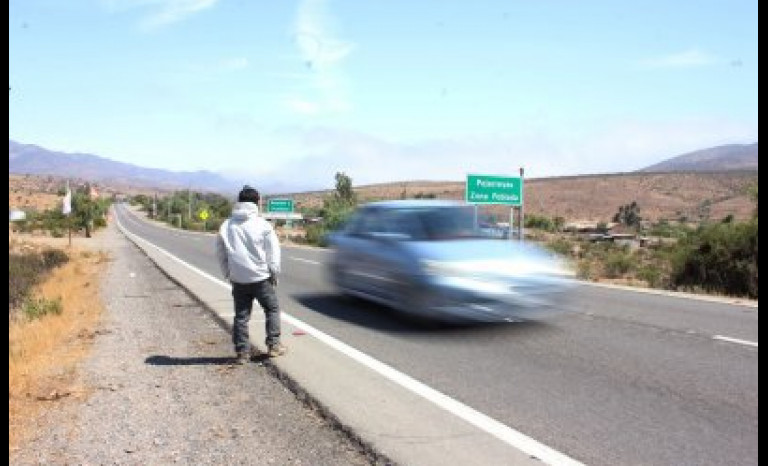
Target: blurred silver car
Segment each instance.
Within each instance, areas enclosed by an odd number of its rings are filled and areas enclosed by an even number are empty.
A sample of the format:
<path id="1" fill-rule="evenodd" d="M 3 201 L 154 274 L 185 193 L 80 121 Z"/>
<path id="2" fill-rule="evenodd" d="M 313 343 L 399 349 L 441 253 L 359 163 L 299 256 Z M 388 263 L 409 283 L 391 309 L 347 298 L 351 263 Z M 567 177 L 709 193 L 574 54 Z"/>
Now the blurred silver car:
<path id="1" fill-rule="evenodd" d="M 495 239 L 484 236 L 475 225 L 474 206 L 452 201 L 418 200 L 376 202 L 364 205 L 353 214 L 343 229 L 328 235 L 328 241 L 334 253 L 329 263 L 330 278 L 343 293 L 374 301 L 418 317 L 450 322 L 487 322 L 510 321 L 545 315 L 572 284 L 573 273 L 554 255 L 539 247 L 514 241 Z"/>

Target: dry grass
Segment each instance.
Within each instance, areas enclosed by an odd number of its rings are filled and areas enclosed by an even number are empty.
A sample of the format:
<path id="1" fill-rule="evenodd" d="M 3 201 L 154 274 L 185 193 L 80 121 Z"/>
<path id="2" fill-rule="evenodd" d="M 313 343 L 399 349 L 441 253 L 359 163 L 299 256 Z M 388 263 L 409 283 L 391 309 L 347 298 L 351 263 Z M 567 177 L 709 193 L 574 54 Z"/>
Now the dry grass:
<path id="1" fill-rule="evenodd" d="M 24 209 L 34 209 L 39 211 L 54 208 L 61 203 L 61 199 L 57 194 L 57 183 L 53 180 L 48 178 L 16 175 L 9 175 L 9 207 Z"/>
<path id="2" fill-rule="evenodd" d="M 58 315 L 48 315 L 36 320 L 15 319 L 9 322 L 9 451 L 13 450 L 33 434 L 44 413 L 62 400 L 82 398 L 87 394 L 84 388 L 76 386 L 75 369 L 91 347 L 103 308 L 100 301 L 98 278 L 107 264 L 107 254 L 87 251 L 69 250 L 70 261 L 58 269 L 54 270 L 48 280 L 36 289 L 37 294 L 48 299 L 61 299 L 63 311 Z"/>
<path id="3" fill-rule="evenodd" d="M 57 193 L 66 186 L 67 181 L 73 190 L 87 183 L 91 184 L 96 187 L 101 197 L 109 197 L 116 194 L 134 195 L 139 194 L 150 195 L 169 192 L 169 190 L 160 188 L 137 187 L 130 184 L 116 180 L 109 182 L 71 177 L 63 177 L 48 175 L 29 175 L 9 174 L 9 207 L 24 209 L 33 208 L 42 210 L 59 207 L 61 203 L 61 197 Z"/>
<path id="4" fill-rule="evenodd" d="M 567 221 L 610 221 L 620 206 L 635 201 L 640 205 L 642 218 L 655 221 L 660 219 L 675 220 L 685 217 L 696 222 L 704 215 L 716 221 L 731 213 L 737 219 L 745 219 L 751 216 L 754 205 L 747 192 L 747 188 L 758 181 L 758 172 L 724 172 L 720 173 L 633 173 L 598 175 L 586 175 L 552 178 L 527 179 L 525 186 L 526 213 L 552 217 L 561 216 Z M 355 187 L 355 191 L 361 200 L 398 199 L 404 194 L 410 198 L 418 194 L 433 194 L 442 199 L 464 199 L 464 182 L 409 181 L 405 182 L 379 184 Z M 299 205 L 306 207 L 319 207 L 329 191 L 300 193 L 292 195 Z M 509 215 L 509 208 L 500 206 L 482 207 L 484 213 L 495 214 L 505 221 Z"/>

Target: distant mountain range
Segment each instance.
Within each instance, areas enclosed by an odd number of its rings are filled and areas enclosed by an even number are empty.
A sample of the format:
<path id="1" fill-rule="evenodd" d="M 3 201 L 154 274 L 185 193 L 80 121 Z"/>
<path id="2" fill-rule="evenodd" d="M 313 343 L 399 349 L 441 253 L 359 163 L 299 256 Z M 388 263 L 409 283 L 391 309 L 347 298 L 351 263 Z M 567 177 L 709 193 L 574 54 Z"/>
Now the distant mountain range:
<path id="1" fill-rule="evenodd" d="M 677 156 L 639 170 L 643 172 L 676 172 L 689 171 L 702 172 L 729 171 L 741 170 L 745 171 L 758 170 L 758 142 L 751 144 L 735 144 L 718 146 L 688 153 Z"/>
<path id="2" fill-rule="evenodd" d="M 190 188 L 201 191 L 211 191 L 231 193 L 238 186 L 238 182 L 209 171 L 174 171 L 141 167 L 136 165 L 115 161 L 95 155 L 79 153 L 69 153 L 49 150 L 35 145 L 23 144 L 9 140 L 9 174 L 51 175 L 97 181 L 107 184 L 164 189 L 181 189 Z"/>
<path id="3" fill-rule="evenodd" d="M 90 154 L 58 152 L 29 144 L 22 144 L 9 139 L 9 174 L 51 175 L 91 180 L 115 186 L 130 186 L 161 189 L 180 189 L 191 188 L 195 190 L 220 192 L 230 194 L 238 189 L 243 183 L 209 171 L 174 171 L 141 167 Z M 740 145 L 724 145 L 701 150 L 677 156 L 639 170 L 639 172 L 683 172 L 758 171 L 758 142 L 752 144 Z M 278 184 L 261 186 L 265 192 L 279 193 L 284 191 Z"/>

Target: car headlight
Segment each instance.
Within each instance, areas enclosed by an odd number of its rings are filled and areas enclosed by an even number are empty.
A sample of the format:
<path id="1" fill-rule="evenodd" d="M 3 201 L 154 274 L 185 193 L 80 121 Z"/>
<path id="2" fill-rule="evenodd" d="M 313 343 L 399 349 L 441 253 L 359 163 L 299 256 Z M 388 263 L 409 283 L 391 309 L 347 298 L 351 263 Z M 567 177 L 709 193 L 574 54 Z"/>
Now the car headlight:
<path id="1" fill-rule="evenodd" d="M 435 260 L 424 259 L 420 261 L 424 272 L 428 275 L 442 277 L 466 277 L 471 275 L 471 271 L 457 263 Z"/>
<path id="2" fill-rule="evenodd" d="M 464 293 L 468 292 L 490 294 L 503 294 L 507 292 L 509 288 L 506 281 L 495 278 L 468 264 L 460 262 L 450 262 L 431 260 L 422 260 L 421 262 L 423 269 L 427 275 L 439 282 L 441 286 L 460 291 Z"/>
<path id="3" fill-rule="evenodd" d="M 421 266 L 425 274 L 435 276 L 440 276 L 447 275 L 450 270 L 449 264 L 440 261 L 430 260 L 420 260 Z"/>
<path id="4" fill-rule="evenodd" d="M 545 277 L 572 278 L 574 273 L 558 261 L 547 262 L 527 261 L 500 261 L 496 260 L 484 261 L 451 262 L 425 259 L 420 261 L 425 273 L 432 276 L 447 277 L 456 277 L 487 280 L 505 280 L 529 277 Z"/>

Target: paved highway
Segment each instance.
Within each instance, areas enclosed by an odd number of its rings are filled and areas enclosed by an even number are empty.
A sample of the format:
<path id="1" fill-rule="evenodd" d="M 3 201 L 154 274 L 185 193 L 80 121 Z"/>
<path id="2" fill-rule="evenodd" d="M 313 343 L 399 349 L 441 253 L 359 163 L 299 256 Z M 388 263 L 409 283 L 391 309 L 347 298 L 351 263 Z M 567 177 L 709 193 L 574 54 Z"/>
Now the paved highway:
<path id="1" fill-rule="evenodd" d="M 337 297 L 323 274 L 328 252 L 317 248 L 284 248 L 283 271 L 279 292 L 284 312 L 498 421 L 578 461 L 593 465 L 639 464 L 670 465 L 758 465 L 758 307 L 583 285 L 574 290 L 562 315 L 544 321 L 464 328 L 423 328 L 379 306 Z M 213 236 L 174 230 L 147 223 L 121 207 L 116 210 L 125 228 L 205 272 L 220 278 L 214 255 Z"/>

